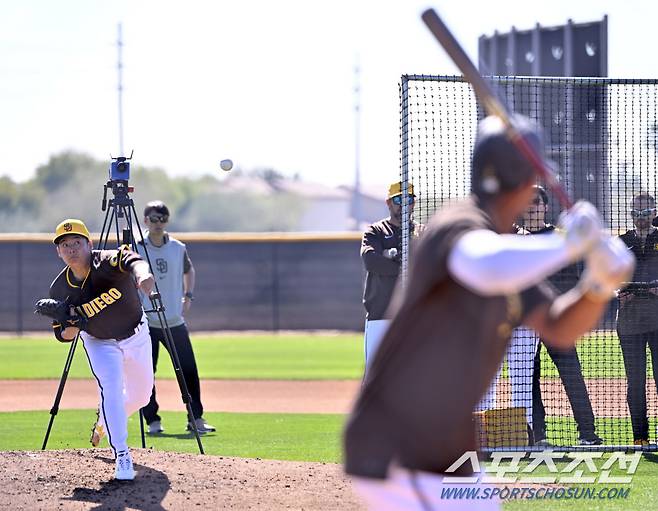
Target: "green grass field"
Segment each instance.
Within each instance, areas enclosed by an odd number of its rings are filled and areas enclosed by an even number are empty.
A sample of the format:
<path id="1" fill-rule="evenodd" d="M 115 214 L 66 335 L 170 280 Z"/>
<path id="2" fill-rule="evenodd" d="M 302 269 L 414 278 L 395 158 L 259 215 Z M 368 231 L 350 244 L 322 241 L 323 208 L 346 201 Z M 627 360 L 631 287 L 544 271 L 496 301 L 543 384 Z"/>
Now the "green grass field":
<path id="1" fill-rule="evenodd" d="M 201 378 L 206 379 L 310 379 L 315 380 L 338 379 L 361 379 L 363 363 L 362 336 L 357 334 L 325 335 L 294 335 L 215 336 L 211 337 L 193 336 L 193 344 Z M 58 343 L 54 338 L 27 338 L 0 339 L 0 379 L 59 379 L 71 344 Z M 87 378 L 91 376 L 82 343 L 78 342 L 69 378 Z M 161 348 L 161 356 L 157 373 L 158 378 L 174 378 L 172 365 L 168 360 L 166 351 Z"/>
<path id="2" fill-rule="evenodd" d="M 345 416 L 329 414 L 278 414 L 208 413 L 203 414 L 207 421 L 218 428 L 218 432 L 201 436 L 205 454 L 268 459 L 329 462 L 340 461 L 340 434 Z M 50 417 L 49 411 L 31 411 L 27 412 L 0 413 L 0 450 L 40 450 Z M 60 410 L 55 419 L 47 447 L 51 449 L 90 448 L 89 438 L 95 414 L 94 410 Z M 168 451 L 198 453 L 198 447 L 194 436 L 185 430 L 186 421 L 184 412 L 166 412 L 161 412 L 166 431 L 162 435 L 146 436 L 147 447 Z M 134 414 L 129 420 L 129 446 L 141 447 L 138 416 Z M 109 447 L 104 439 L 100 447 Z"/>
<path id="3" fill-rule="evenodd" d="M 573 485 L 587 488 L 591 488 L 596 492 L 604 489 L 630 491 L 627 498 L 599 499 L 601 498 L 587 499 L 513 500 L 505 502 L 503 507 L 504 511 L 537 510 L 602 511 L 617 510 L 632 511 L 636 510 L 651 510 L 656 509 L 656 497 L 658 493 L 655 486 L 658 479 L 658 456 L 649 454 L 643 456 L 630 484 L 608 483 L 596 483 L 588 485 Z M 538 470 L 532 475 L 543 476 L 556 476 L 545 469 Z M 596 467 L 600 468 L 611 455 L 606 454 L 600 459 L 596 460 Z M 561 471 L 565 469 L 569 462 L 556 462 L 557 469 Z M 611 476 L 627 476 L 623 471 L 613 470 Z M 595 477 L 600 476 L 584 469 L 584 475 Z M 570 485 L 559 485 L 566 487 Z"/>
<path id="4" fill-rule="evenodd" d="M 306 334 L 264 334 L 260 335 L 214 336 L 193 336 L 194 347 L 201 377 L 207 379 L 361 379 L 363 360 L 362 336 L 358 334 L 318 335 Z M 45 379 L 60 378 L 70 344 L 62 344 L 49 337 L 31 338 L 20 338 L 0 339 L 0 360 L 5 361 L 0 370 L 0 379 Z M 620 378 L 625 376 L 622 355 L 616 335 L 608 332 L 602 332 L 591 336 L 579 344 L 578 350 L 585 378 L 605 377 Z M 69 378 L 88 378 L 90 374 L 82 346 L 79 342 Z M 542 377 L 558 377 L 557 371 L 545 348 L 542 352 Z M 165 358 L 158 369 L 158 378 L 175 378 L 171 366 Z M 646 373 L 651 374 L 650 361 Z M 508 374 L 504 366 L 503 378 Z"/>
<path id="5" fill-rule="evenodd" d="M 633 443 L 632 429 L 630 417 L 617 418 L 607 417 L 600 417 L 595 419 L 596 433 L 604 439 L 610 440 L 614 438 L 615 442 L 624 445 Z M 546 418 L 547 430 L 547 440 L 556 445 L 576 445 L 579 437 L 575 420 L 571 417 L 549 416 Z M 655 431 L 658 421 L 654 418 L 649 418 L 649 431 Z"/>
<path id="6" fill-rule="evenodd" d="M 616 333 L 607 331 L 600 331 L 583 338 L 578 344 L 577 349 L 583 372 L 584 378 L 624 378 L 625 374 L 622 353 Z M 546 349 L 542 348 L 541 354 L 542 366 L 542 378 L 558 378 L 559 374 Z M 647 363 L 647 375 L 652 376 L 652 366 L 650 356 Z M 501 377 L 507 378 L 507 363 L 505 361 Z"/>
<path id="7" fill-rule="evenodd" d="M 359 334 L 330 336 L 316 335 L 195 336 L 194 344 L 202 378 L 267 379 L 359 379 L 362 371 L 362 338 Z M 218 427 L 218 433 L 203 436 L 203 444 L 207 454 L 268 459 L 326 462 L 341 462 L 340 438 L 346 416 L 326 414 L 279 414 L 205 413 L 207 420 Z M 47 338 L 0 339 L 0 355 L 4 363 L 0 368 L 0 379 L 59 378 L 69 347 Z M 522 509 L 539 510 L 566 509 L 570 510 L 655 509 L 658 498 L 658 456 L 645 455 L 631 484 L 630 498 L 626 500 L 544 500 L 505 502 L 504 509 L 513 511 Z M 0 414 L 0 450 L 39 450 L 49 419 L 48 410 Z M 48 449 L 81 448 L 88 447 L 88 437 L 94 414 L 93 410 L 59 410 L 48 445 Z M 147 446 L 160 450 L 195 453 L 198 449 L 194 438 L 184 430 L 185 418 L 183 413 L 163 412 L 166 434 L 147 438 Z M 618 358 L 606 365 L 623 377 L 623 367 L 615 336 L 602 335 L 590 340 L 586 350 L 581 344 L 580 352 L 588 377 L 601 375 L 596 361 L 603 353 Z M 83 349 L 79 346 L 70 377 L 89 378 L 89 372 Z M 130 440 L 132 446 L 139 446 L 139 425 L 134 415 L 130 421 Z M 607 429 L 616 427 L 612 420 L 599 420 L 596 425 L 603 436 Z M 157 376 L 173 378 L 170 363 L 162 363 Z M 611 376 L 607 367 L 604 375 Z"/>

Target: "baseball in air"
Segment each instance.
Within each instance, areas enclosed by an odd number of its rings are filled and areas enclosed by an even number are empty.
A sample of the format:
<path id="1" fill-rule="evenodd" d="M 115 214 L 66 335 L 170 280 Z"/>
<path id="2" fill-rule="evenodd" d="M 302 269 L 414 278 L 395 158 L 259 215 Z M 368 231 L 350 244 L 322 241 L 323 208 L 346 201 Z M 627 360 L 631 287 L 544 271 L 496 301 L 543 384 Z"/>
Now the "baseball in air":
<path id="1" fill-rule="evenodd" d="M 220 162 L 220 166 L 222 170 L 226 171 L 230 171 L 233 167 L 233 163 L 231 159 L 225 159 Z"/>

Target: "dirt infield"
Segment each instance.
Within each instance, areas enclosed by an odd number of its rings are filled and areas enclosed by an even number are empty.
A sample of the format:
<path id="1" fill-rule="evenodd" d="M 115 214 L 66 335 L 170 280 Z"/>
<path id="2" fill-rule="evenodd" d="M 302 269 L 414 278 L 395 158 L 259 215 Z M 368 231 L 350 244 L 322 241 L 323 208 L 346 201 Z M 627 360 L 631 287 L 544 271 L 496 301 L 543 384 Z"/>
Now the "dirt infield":
<path id="1" fill-rule="evenodd" d="M 0 509 L 25 510 L 157 510 L 223 509 L 312 510 L 356 510 L 363 509 L 338 465 L 314 463 L 271 461 L 161 452 L 139 449 L 132 450 L 138 477 L 132 482 L 117 482 L 112 480 L 114 464 L 110 450 L 78 450 L 34 452 L 0 452 L 4 467 L 0 474 Z"/>
<path id="2" fill-rule="evenodd" d="M 595 417 L 610 417 L 617 418 L 630 416 L 626 399 L 626 390 L 627 380 L 623 378 L 587 378 L 586 383 L 590 400 Z M 564 416 L 572 416 L 571 406 L 561 380 L 557 378 L 543 378 L 541 382 L 541 392 L 547 415 Z M 497 396 L 496 407 L 501 408 L 512 406 L 511 387 L 509 380 L 500 380 L 497 386 Z M 646 386 L 647 400 L 647 412 L 650 417 L 658 414 L 658 397 L 655 385 L 651 378 L 647 378 Z"/>
<path id="3" fill-rule="evenodd" d="M 347 413 L 360 385 L 359 381 L 350 380 L 328 381 L 280 381 L 258 380 L 201 380 L 203 404 L 205 411 L 283 413 Z M 47 410 L 51 408 L 59 385 L 59 380 L 0 380 L 0 411 Z M 61 404 L 62 409 L 92 409 L 97 407 L 98 397 L 96 383 L 92 380 L 71 380 L 66 382 Z M 158 399 L 161 409 L 172 411 L 185 411 L 176 380 L 157 380 Z"/>
<path id="4" fill-rule="evenodd" d="M 246 380 L 202 380 L 201 385 L 205 411 L 268 413 L 330 413 L 343 414 L 348 412 L 360 386 L 360 381 L 353 380 L 302 381 Z M 0 411 L 50 410 L 58 387 L 58 380 L 0 380 Z M 628 417 L 628 408 L 626 402 L 626 378 L 591 378 L 586 381 L 595 416 L 600 417 Z M 61 405 L 62 409 L 91 409 L 97 406 L 97 389 L 94 380 L 69 380 L 66 384 Z M 542 394 L 548 415 L 571 416 L 571 408 L 560 379 L 542 379 Z M 157 380 L 159 404 L 163 410 L 185 411 L 176 380 Z M 511 390 L 508 380 L 502 380 L 498 385 L 498 407 L 511 406 Z M 656 390 L 652 380 L 647 378 L 647 394 L 648 412 L 650 416 L 658 414 Z"/>

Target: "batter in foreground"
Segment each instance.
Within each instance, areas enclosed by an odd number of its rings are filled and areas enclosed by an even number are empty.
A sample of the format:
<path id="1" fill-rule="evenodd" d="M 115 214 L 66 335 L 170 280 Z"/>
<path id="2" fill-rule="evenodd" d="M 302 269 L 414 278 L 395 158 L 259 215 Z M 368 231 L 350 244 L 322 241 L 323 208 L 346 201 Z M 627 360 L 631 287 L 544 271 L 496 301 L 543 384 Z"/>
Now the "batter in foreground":
<path id="1" fill-rule="evenodd" d="M 536 180 L 533 168 L 508 140 L 498 117 L 487 117 L 479 125 L 472 159 L 472 195 L 462 202 L 441 211 L 432 219 L 412 258 L 407 286 L 402 295 L 393 299 L 393 320 L 377 351 L 346 428 L 344 440 L 345 471 L 352 476 L 356 489 L 371 509 L 499 509 L 495 499 L 453 500 L 441 499 L 442 479 L 448 468 L 466 452 L 476 450 L 472 411 L 483 395 L 502 360 L 513 328 L 524 325 L 536 330 L 546 342 L 556 347 L 571 348 L 580 336 L 595 327 L 614 291 L 633 273 L 634 257 L 621 242 L 604 232 L 601 216 L 591 203 L 579 202 L 560 220 L 563 232 L 537 236 L 516 236 L 509 229 L 533 199 Z M 586 269 L 575 289 L 558 296 L 544 279 L 560 269 L 584 258 Z M 526 118 L 514 120 L 527 140 L 542 154 L 541 136 Z M 468 467 L 450 475 L 468 475 Z"/>

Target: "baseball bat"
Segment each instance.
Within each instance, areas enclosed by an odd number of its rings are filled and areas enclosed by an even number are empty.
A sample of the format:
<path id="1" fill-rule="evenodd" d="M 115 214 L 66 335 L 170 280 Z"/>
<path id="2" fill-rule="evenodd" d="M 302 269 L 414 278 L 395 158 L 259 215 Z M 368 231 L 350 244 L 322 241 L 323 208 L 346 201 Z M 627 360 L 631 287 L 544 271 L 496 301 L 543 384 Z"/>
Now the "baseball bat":
<path id="1" fill-rule="evenodd" d="M 552 171 L 548 167 L 542 158 L 515 127 L 510 114 L 504 103 L 498 98 L 488 83 L 479 72 L 456 39 L 433 8 L 422 12 L 421 18 L 443 48 L 462 73 L 465 80 L 470 83 L 477 98 L 488 115 L 493 115 L 499 117 L 505 126 L 507 135 L 510 140 L 519 151 L 531 164 L 535 171 L 553 191 L 562 205 L 568 209 L 572 206 L 572 202 Z"/>

